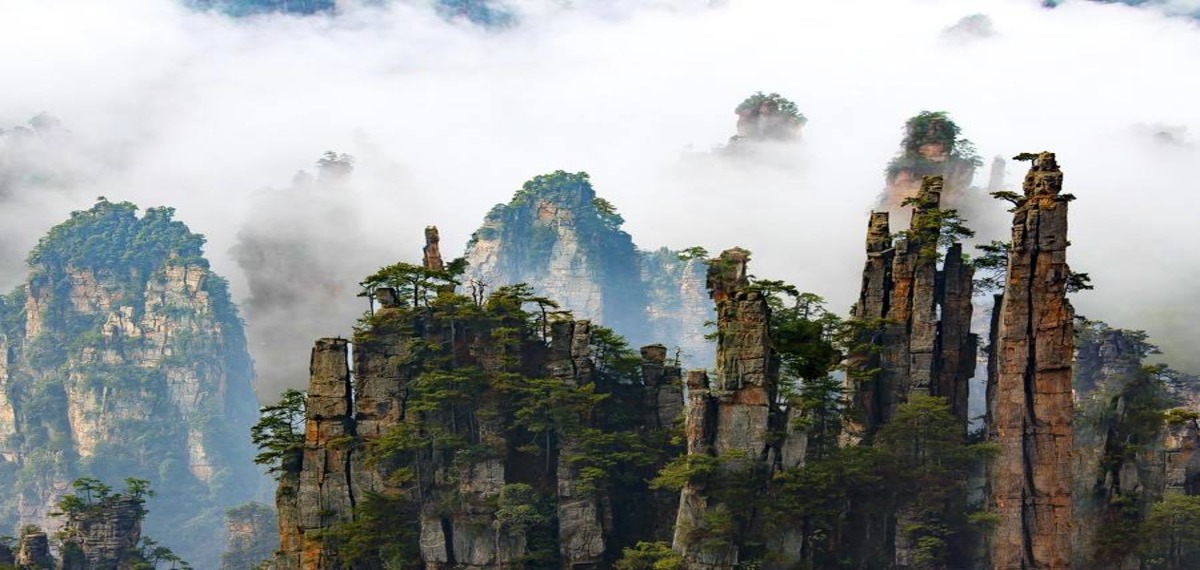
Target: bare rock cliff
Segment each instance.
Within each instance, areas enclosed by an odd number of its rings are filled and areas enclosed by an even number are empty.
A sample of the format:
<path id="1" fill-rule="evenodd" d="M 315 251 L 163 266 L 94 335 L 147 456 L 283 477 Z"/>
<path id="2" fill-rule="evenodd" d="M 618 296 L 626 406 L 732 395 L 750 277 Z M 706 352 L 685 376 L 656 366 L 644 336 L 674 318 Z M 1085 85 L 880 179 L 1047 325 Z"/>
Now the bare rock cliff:
<path id="1" fill-rule="evenodd" d="M 1031 568 L 1070 569 L 1073 516 L 1072 483 L 1073 416 L 1072 365 L 1074 354 L 1074 311 L 1066 296 L 1069 269 L 1066 261 L 1068 196 L 1061 194 L 1063 176 L 1052 152 L 1037 155 L 1025 179 L 1023 201 L 1015 208 L 1005 290 L 995 342 L 998 362 L 989 427 L 1001 448 L 992 470 L 992 506 L 999 518 L 992 537 L 992 568 L 1003 570 Z"/>

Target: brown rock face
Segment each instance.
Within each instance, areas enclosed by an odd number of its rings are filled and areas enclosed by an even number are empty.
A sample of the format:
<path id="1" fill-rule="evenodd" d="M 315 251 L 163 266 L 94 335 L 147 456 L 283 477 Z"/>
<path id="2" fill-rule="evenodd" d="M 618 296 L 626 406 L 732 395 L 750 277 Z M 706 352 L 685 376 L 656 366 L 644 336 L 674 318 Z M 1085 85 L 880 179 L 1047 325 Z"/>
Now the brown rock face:
<path id="1" fill-rule="evenodd" d="M 1067 235 L 1067 200 L 1060 196 L 1063 177 L 1053 154 L 1044 152 L 1037 156 L 1024 182 L 1024 202 L 1015 210 L 1005 290 L 997 334 L 997 359 L 994 411 L 991 428 L 1001 449 L 992 469 L 992 506 L 999 518 L 992 537 L 992 567 L 1001 570 L 1070 568 L 1072 521 L 1072 422 L 1074 411 L 1071 379 L 1074 350 L 1073 308 L 1065 297 L 1069 271 L 1066 261 Z"/>
<path id="2" fill-rule="evenodd" d="M 430 226 L 425 229 L 425 240 L 426 244 L 423 250 L 423 264 L 426 269 L 440 271 L 444 269 L 443 259 L 440 250 L 440 239 L 438 230 L 436 226 Z"/>
<path id="3" fill-rule="evenodd" d="M 945 397 L 950 401 L 952 410 L 967 426 L 967 383 L 973 375 L 978 340 L 970 331 L 973 269 L 963 261 L 961 244 L 954 244 L 947 250 L 942 268 L 938 269 L 937 245 L 939 230 L 936 214 L 942 190 L 942 177 L 925 177 L 907 235 L 893 242 L 890 232 L 888 212 L 873 212 L 870 219 L 866 244 L 867 256 L 860 297 L 852 316 L 864 326 L 862 341 L 878 348 L 850 356 L 859 370 L 879 370 L 872 377 L 861 380 L 854 395 L 851 432 L 857 435 L 868 435 L 890 420 L 897 406 L 915 393 Z"/>
<path id="4" fill-rule="evenodd" d="M 144 513 L 141 501 L 126 496 L 116 496 L 90 508 L 81 514 L 71 516 L 64 527 L 63 570 L 115 570 L 127 568 L 140 559 L 135 552 L 141 537 L 141 520 Z"/>
<path id="5" fill-rule="evenodd" d="M 778 359 L 771 344 L 769 324 L 770 312 L 764 293 L 751 288 L 745 271 L 750 252 L 735 248 L 724 252 L 709 263 L 708 290 L 716 304 L 718 335 L 716 378 L 711 379 L 702 371 L 692 371 L 687 378 L 688 396 L 685 412 L 685 432 L 688 456 L 712 456 L 719 459 L 722 471 L 749 475 L 768 472 L 774 467 L 798 465 L 803 455 L 803 433 L 788 430 L 787 416 L 775 401 L 778 388 Z M 706 535 L 706 514 L 715 509 L 729 509 L 734 506 L 721 504 L 702 483 L 690 482 L 682 488 L 672 547 L 684 556 L 687 568 L 712 570 L 733 568 L 746 555 L 737 538 L 716 539 Z M 758 521 L 748 520 L 734 534 L 743 538 L 757 532 Z M 776 544 L 774 554 L 780 557 L 789 556 L 791 548 Z"/>

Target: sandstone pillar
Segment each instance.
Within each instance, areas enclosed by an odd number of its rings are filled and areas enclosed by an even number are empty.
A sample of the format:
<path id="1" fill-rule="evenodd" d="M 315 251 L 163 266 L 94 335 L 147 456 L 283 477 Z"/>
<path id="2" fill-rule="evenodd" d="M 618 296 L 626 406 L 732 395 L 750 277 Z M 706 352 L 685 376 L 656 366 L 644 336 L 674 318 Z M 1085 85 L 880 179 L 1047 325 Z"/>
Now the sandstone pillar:
<path id="1" fill-rule="evenodd" d="M 1069 272 L 1066 260 L 1068 198 L 1060 194 L 1063 176 L 1051 152 L 1038 154 L 1024 182 L 1024 199 L 1015 210 L 1005 292 L 1000 310 L 996 352 L 997 358 L 993 429 L 1001 450 L 992 470 L 992 503 L 999 520 L 992 537 L 992 567 L 998 570 L 1048 569 L 1053 570 L 1070 568 L 1070 546 L 1072 518 L 1071 470 L 1073 401 L 1071 379 L 1074 347 L 1073 310 L 1065 295 Z"/>

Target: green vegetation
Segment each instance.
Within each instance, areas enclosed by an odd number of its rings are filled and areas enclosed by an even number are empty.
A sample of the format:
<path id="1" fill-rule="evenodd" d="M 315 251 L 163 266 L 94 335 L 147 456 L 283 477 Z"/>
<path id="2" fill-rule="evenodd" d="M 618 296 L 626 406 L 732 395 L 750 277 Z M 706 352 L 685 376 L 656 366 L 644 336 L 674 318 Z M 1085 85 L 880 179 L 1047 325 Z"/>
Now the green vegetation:
<path id="1" fill-rule="evenodd" d="M 944 209 L 928 201 L 922 196 L 907 198 L 902 202 L 902 206 L 911 206 L 917 210 L 912 219 L 912 223 L 908 229 L 896 233 L 896 237 L 902 238 L 914 244 L 919 244 L 918 255 L 924 259 L 941 259 L 944 254 L 952 245 L 974 237 L 974 231 L 967 226 L 965 221 L 955 209 Z"/>
<path id="2" fill-rule="evenodd" d="M 306 399 L 306 393 L 293 389 L 288 389 L 282 395 L 278 403 L 260 408 L 260 420 L 251 429 L 252 442 L 260 450 L 254 459 L 255 463 L 267 466 L 269 473 L 274 473 L 278 477 L 280 473 L 299 469 L 304 440 Z"/>
<path id="3" fill-rule="evenodd" d="M 73 212 L 69 220 L 51 229 L 48 235 L 43 237 L 29 255 L 28 262 L 31 267 L 61 270 L 68 267 L 125 272 L 134 271 L 146 274 L 160 267 L 165 262 L 175 265 L 193 265 L 207 269 L 208 263 L 202 256 L 201 249 L 205 241 L 202 235 L 191 233 L 183 223 L 173 220 L 174 208 L 149 208 L 141 218 L 136 216 L 137 206 L 128 202 L 113 203 L 101 196 L 90 210 Z"/>
<path id="4" fill-rule="evenodd" d="M 682 556 L 672 550 L 669 544 L 662 542 L 638 542 L 635 547 L 623 549 L 622 558 L 613 565 L 616 570 L 685 570 L 684 562 Z"/>
<path id="5" fill-rule="evenodd" d="M 572 240 L 567 245 L 576 251 L 577 259 L 586 260 L 586 265 L 574 270 L 600 284 L 604 294 L 603 314 L 597 319 L 616 329 L 639 335 L 645 328 L 646 294 L 638 261 L 639 255 L 628 233 L 620 229 L 625 221 L 613 204 L 597 195 L 586 172 L 556 172 L 539 175 L 525 182 L 509 203 L 496 205 L 488 214 L 482 228 L 472 235 L 470 247 L 482 240 L 495 240 L 502 244 L 494 261 L 494 267 L 507 283 L 539 283 L 544 280 L 561 240 Z M 635 338 L 639 342 L 652 342 L 647 338 Z"/>
<path id="6" fill-rule="evenodd" d="M 65 560 L 82 557 L 81 542 L 86 538 L 81 534 L 86 527 L 79 524 L 87 520 L 103 520 L 117 517 L 127 505 L 132 505 L 136 519 L 134 523 L 140 525 L 146 514 L 145 501 L 155 495 L 147 480 L 134 478 L 125 478 L 126 487 L 124 493 L 112 493 L 112 487 L 95 478 L 83 477 L 72 482 L 74 493 L 60 498 L 57 504 L 58 511 L 50 515 L 65 518 L 65 527 L 54 536 L 59 542 L 58 548 Z M 191 570 L 191 566 L 171 549 L 144 535 L 138 546 L 130 551 L 120 554 L 122 566 L 127 566 L 133 570 L 152 570 L 160 568 Z"/>
<path id="7" fill-rule="evenodd" d="M 1139 551 L 1147 568 L 1167 570 L 1183 570 L 1200 567 L 1200 496 L 1176 494 L 1169 494 L 1163 501 L 1154 505 L 1150 513 L 1136 535 Z"/>
<path id="8" fill-rule="evenodd" d="M 523 568 L 559 568 L 557 482 L 569 470 L 576 497 L 604 495 L 651 503 L 654 493 L 646 483 L 669 457 L 680 452 L 672 430 L 639 428 L 645 411 L 638 390 L 640 359 L 613 330 L 592 326 L 590 350 L 594 366 L 587 375 L 563 377 L 539 372 L 528 364 L 550 356 L 550 345 L 571 329 L 554 301 L 537 295 L 525 284 L 498 287 L 483 298 L 455 293 L 455 272 L 434 272 L 404 263 L 390 265 L 362 281 L 365 294 L 389 301 L 364 319 L 355 338 L 357 354 L 401 350 L 389 359 L 407 379 L 403 420 L 381 436 L 365 442 L 352 437 L 338 444 L 354 449 L 387 480 L 388 490 L 360 499 L 352 517 L 332 521 L 324 534 L 341 563 L 358 568 L 410 568 L 419 565 L 417 522 L 422 516 L 446 517 L 463 511 L 491 513 L 504 535 L 524 538 Z M 277 473 L 288 474 L 302 444 L 303 393 L 289 392 L 279 404 L 267 407 L 253 434 L 261 462 Z M 469 494 L 460 486 L 476 466 L 503 460 L 507 466 L 504 486 L 495 494 Z M 617 524 L 643 524 L 630 519 Z"/>
<path id="9" fill-rule="evenodd" d="M 915 180 L 924 176 L 945 174 L 962 165 L 974 168 L 982 165 L 982 160 L 978 155 L 973 144 L 969 140 L 959 137 L 961 130 L 949 117 L 945 112 L 924 111 L 906 121 L 900 153 L 889 164 L 886 171 L 888 180 L 893 180 L 902 172 L 909 172 Z M 947 161 L 933 161 L 925 153 L 934 150 L 937 146 L 947 155 Z"/>
<path id="10" fill-rule="evenodd" d="M 252 367 L 241 322 L 224 279 L 211 273 L 201 253 L 205 238 L 174 219 L 172 208 L 149 208 L 140 214 L 133 204 L 102 199 L 50 230 L 29 255 L 30 281 L 0 301 L 0 325 L 9 341 L 10 359 L 8 392 L 18 410 L 19 434 L 6 442 L 24 459 L 18 464 L 0 460 L 0 486 L 14 491 L 0 498 L 0 524 L 16 524 L 20 501 L 38 501 L 54 493 L 54 481 L 65 483 L 85 474 L 102 481 L 130 476 L 151 482 L 167 501 L 147 516 L 147 528 L 190 529 L 164 537 L 170 547 L 200 565 L 216 566 L 216 553 L 211 546 L 222 530 L 221 509 L 245 501 L 258 485 L 246 432 L 255 419 L 251 385 Z M 201 466 L 189 454 L 189 445 L 202 446 L 206 464 Z M 38 334 L 26 338 L 26 327 L 36 317 Z M 89 442 L 76 437 L 79 432 L 91 433 L 97 440 Z M 27 314 L 25 308 L 31 300 L 40 308 Z M 68 400 L 79 405 L 69 419 Z M 80 453 L 84 444 L 92 446 L 89 453 Z"/>
<path id="11" fill-rule="evenodd" d="M 796 104 L 777 93 L 764 94 L 761 92 L 757 92 L 742 101 L 736 108 L 734 112 L 740 115 L 747 113 L 757 113 L 765 103 L 770 108 L 796 120 L 800 125 L 807 122 L 806 116 L 800 113 Z"/>

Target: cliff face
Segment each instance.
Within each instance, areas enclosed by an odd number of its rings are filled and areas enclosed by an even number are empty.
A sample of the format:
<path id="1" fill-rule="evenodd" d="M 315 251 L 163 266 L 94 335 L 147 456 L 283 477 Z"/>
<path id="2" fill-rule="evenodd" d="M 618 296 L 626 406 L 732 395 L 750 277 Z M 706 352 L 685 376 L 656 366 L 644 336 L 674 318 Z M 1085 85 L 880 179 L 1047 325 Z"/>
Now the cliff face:
<path id="1" fill-rule="evenodd" d="M 690 479 L 682 488 L 672 548 L 681 554 L 688 569 L 730 569 L 740 562 L 762 556 L 762 544 L 755 545 L 756 537 L 763 537 L 766 523 L 744 505 L 731 503 L 729 489 L 739 487 L 765 493 L 766 478 L 772 471 L 796 467 L 804 463 L 805 433 L 793 430 L 794 418 L 779 404 L 779 358 L 772 345 L 770 330 L 770 310 L 765 293 L 751 287 L 747 277 L 748 252 L 732 248 L 710 262 L 706 286 L 717 308 L 718 339 L 716 376 L 710 379 L 704 371 L 689 372 L 685 427 L 688 462 L 716 462 L 717 479 Z M 798 562 L 799 547 L 791 533 L 773 533 L 766 539 L 772 568 L 785 568 Z"/>
<path id="2" fill-rule="evenodd" d="M 424 297 L 378 290 L 381 306 L 353 340 L 353 376 L 346 339 L 320 339 L 313 350 L 302 455 L 283 472 L 277 497 L 282 548 L 276 560 L 279 568 L 327 569 L 413 563 L 431 569 L 508 567 L 520 563 L 531 567 L 597 569 L 611 562 L 632 539 L 653 536 L 662 511 L 674 512 L 674 505 L 645 486 L 670 446 L 666 440 L 683 401 L 678 368 L 668 364 L 664 346 L 644 347 L 640 359 L 585 320 L 548 322 L 520 310 L 523 292 L 499 287 L 486 299 L 463 298 L 438 285 Z"/>
<path id="3" fill-rule="evenodd" d="M 1196 495 L 1200 490 L 1200 457 L 1195 453 L 1200 441 L 1192 395 L 1196 387 L 1191 379 L 1175 382 L 1170 371 L 1145 364 L 1149 356 L 1158 352 L 1143 332 L 1109 328 L 1105 323 L 1084 321 L 1077 323 L 1074 380 L 1077 401 L 1074 434 L 1073 497 L 1075 520 L 1073 548 L 1075 567 L 1138 568 L 1149 561 L 1140 560 L 1136 534 L 1128 531 L 1138 521 L 1145 520 L 1156 504 L 1168 494 Z"/>
<path id="4" fill-rule="evenodd" d="M 972 319 L 973 269 L 963 259 L 961 243 L 950 245 L 939 270 L 938 240 L 941 233 L 939 209 L 943 186 L 941 177 L 926 177 L 917 196 L 909 229 L 902 237 L 892 241 L 888 212 L 873 212 L 868 226 L 867 257 L 859 299 L 853 311 L 853 318 L 863 325 L 864 350 L 852 356 L 858 369 L 878 371 L 859 382 L 852 396 L 852 433 L 861 436 L 869 435 L 891 419 L 897 405 L 908 400 L 912 393 L 946 397 L 954 413 L 966 429 L 968 381 L 974 374 L 978 338 L 969 331 Z"/>
<path id="5" fill-rule="evenodd" d="M 30 256 L 31 277 L 5 302 L 0 383 L 0 483 L 10 490 L 0 511 L 6 525 L 27 524 L 54 525 L 47 515 L 70 481 L 82 474 L 108 480 L 132 476 L 150 480 L 165 500 L 150 521 L 150 527 L 196 525 L 191 537 L 163 531 L 164 541 L 197 564 L 216 561 L 210 550 L 220 539 L 220 521 L 201 513 L 246 500 L 259 480 L 251 464 L 252 450 L 244 435 L 255 416 L 255 400 L 250 388 L 251 368 L 240 323 L 223 280 L 210 271 L 199 250 L 204 239 L 171 218 L 171 209 L 151 209 L 138 219 L 131 204 L 102 201 L 90 210 L 75 213 L 70 221 L 53 229 Z"/>
<path id="6" fill-rule="evenodd" d="M 255 502 L 251 502 L 226 511 L 226 547 L 221 556 L 221 570 L 239 570 L 259 567 L 262 563 L 271 559 L 279 543 L 278 520 L 275 511 L 268 506 Z"/>
<path id="7" fill-rule="evenodd" d="M 529 283 L 539 295 L 553 299 L 575 316 L 610 327 L 637 345 L 660 341 L 672 349 L 679 347 L 689 362 L 707 362 L 712 353 L 711 345 L 703 339 L 703 323 L 712 317 L 699 286 L 704 266 L 698 259 L 680 259 L 680 254 L 666 250 L 647 253 L 638 250 L 629 235 L 619 228 L 624 221 L 609 202 L 597 197 L 585 173 L 568 174 L 562 171 L 533 178 L 517 193 L 509 204 L 495 206 L 467 245 L 468 279 L 490 291 L 502 285 Z"/>
<path id="8" fill-rule="evenodd" d="M 1061 195 L 1062 177 L 1053 153 L 1041 153 L 1035 158 L 1024 183 L 1024 197 L 1015 210 L 1004 296 L 995 340 L 998 363 L 988 425 L 1001 449 L 992 469 L 992 506 L 999 519 L 992 537 L 992 566 L 997 569 L 1044 568 L 1070 568 L 1073 509 L 1071 465 L 1073 444 L 1072 425 L 1074 410 L 1071 381 L 1074 350 L 1073 310 L 1065 295 L 1070 270 L 1066 264 L 1068 195 Z"/>
<path id="9" fill-rule="evenodd" d="M 137 549 L 141 534 L 141 520 L 144 514 L 141 501 L 130 497 L 116 496 L 92 506 L 84 511 L 67 517 L 63 530 L 62 570 L 116 570 L 132 567 L 133 563 L 140 559 Z"/>

